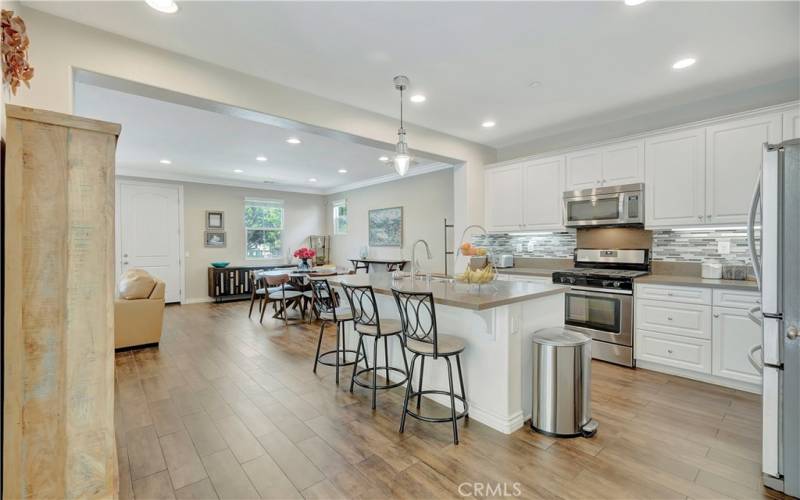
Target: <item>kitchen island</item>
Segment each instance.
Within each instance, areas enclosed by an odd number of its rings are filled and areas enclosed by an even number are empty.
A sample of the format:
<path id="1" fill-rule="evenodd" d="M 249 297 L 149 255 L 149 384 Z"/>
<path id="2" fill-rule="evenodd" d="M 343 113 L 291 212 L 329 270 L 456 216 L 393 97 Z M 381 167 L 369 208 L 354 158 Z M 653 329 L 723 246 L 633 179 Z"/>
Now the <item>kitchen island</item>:
<path id="1" fill-rule="evenodd" d="M 382 318 L 400 319 L 392 290 L 433 292 L 438 330 L 442 334 L 458 336 L 466 341 L 467 346 L 462 356 L 464 379 L 471 418 L 504 433 L 510 433 L 521 427 L 531 411 L 531 336 L 535 330 L 564 324 L 564 292 L 569 288 L 557 285 L 504 281 L 496 281 L 479 287 L 436 278 L 431 281 L 406 279 L 394 280 L 388 272 L 333 277 L 328 280 L 333 287 L 344 283 L 356 286 L 372 285 Z M 447 388 L 446 364 L 444 360 L 430 361 L 425 365 L 424 384 L 426 388 Z M 404 367 L 399 343 L 389 341 L 389 354 L 391 366 Z M 348 343 L 355 347 L 358 337 L 347 323 Z M 449 398 L 435 395 L 434 400 L 449 408 Z M 371 341 L 367 340 L 367 352 L 371 353 Z M 383 362 L 379 349 L 379 366 Z"/>

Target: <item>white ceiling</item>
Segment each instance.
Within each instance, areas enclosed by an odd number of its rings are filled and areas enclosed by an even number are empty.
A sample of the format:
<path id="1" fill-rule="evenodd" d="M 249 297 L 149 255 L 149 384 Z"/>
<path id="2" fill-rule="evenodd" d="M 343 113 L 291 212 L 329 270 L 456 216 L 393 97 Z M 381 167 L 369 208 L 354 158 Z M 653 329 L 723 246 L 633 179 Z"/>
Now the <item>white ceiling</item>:
<path id="1" fill-rule="evenodd" d="M 630 8 L 621 1 L 605 2 L 179 2 L 179 13 L 167 16 L 151 9 L 143 2 L 28 2 L 30 7 L 349 104 L 391 116 L 397 115 L 397 95 L 390 81 L 399 72 L 411 77 L 413 89 L 428 95 L 427 103 L 410 105 L 407 115 L 409 122 L 496 147 L 533 139 L 568 124 L 581 125 L 581 117 L 592 116 L 595 122 L 618 120 L 620 111 L 656 103 L 688 104 L 696 95 L 725 94 L 797 77 L 800 72 L 800 2 L 649 2 Z M 695 66 L 679 72 L 670 69 L 674 60 L 691 55 L 699 60 Z M 487 118 L 498 122 L 494 129 L 483 129 L 479 124 Z M 529 88 L 531 81 L 541 81 L 539 88 Z"/>
<path id="2" fill-rule="evenodd" d="M 75 113 L 79 115 L 123 124 L 117 150 L 117 170 L 119 174 L 225 183 L 273 189 L 285 189 L 313 192 L 334 192 L 354 185 L 387 180 L 397 177 L 391 165 L 379 161 L 379 157 L 390 152 L 359 144 L 335 140 L 316 134 L 294 131 L 225 115 L 82 83 L 75 83 Z M 417 157 L 417 163 L 411 167 L 411 173 L 425 171 L 443 165 Z M 303 143 L 294 146 L 285 141 L 290 137 L 298 137 Z M 255 159 L 261 154 L 269 160 L 261 163 Z M 160 159 L 169 159 L 171 164 L 161 164 Z M 338 169 L 347 169 L 346 175 L 338 173 Z M 318 179 L 315 183 L 308 182 L 311 177 Z"/>

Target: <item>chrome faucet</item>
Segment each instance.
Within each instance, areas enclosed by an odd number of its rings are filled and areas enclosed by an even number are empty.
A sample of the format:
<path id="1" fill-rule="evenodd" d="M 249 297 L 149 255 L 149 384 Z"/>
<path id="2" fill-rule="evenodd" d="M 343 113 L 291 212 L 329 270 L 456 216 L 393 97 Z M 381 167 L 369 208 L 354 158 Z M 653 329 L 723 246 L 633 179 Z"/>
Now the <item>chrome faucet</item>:
<path id="1" fill-rule="evenodd" d="M 416 274 L 416 268 L 417 264 L 416 257 L 416 248 L 419 243 L 423 243 L 425 247 L 428 259 L 431 260 L 432 256 L 429 246 L 426 240 L 422 239 L 417 239 L 412 246 L 412 254 L 411 273 L 412 283 L 415 278 Z"/>

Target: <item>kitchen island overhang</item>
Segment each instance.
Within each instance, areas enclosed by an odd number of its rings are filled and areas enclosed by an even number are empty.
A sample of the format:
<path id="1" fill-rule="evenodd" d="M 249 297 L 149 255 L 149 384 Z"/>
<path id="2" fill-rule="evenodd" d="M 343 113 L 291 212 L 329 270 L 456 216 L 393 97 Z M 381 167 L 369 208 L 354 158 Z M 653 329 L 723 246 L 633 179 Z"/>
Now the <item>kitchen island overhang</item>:
<path id="1" fill-rule="evenodd" d="M 569 288 L 564 286 L 523 282 L 497 281 L 479 287 L 437 279 L 432 281 L 403 279 L 394 281 L 388 272 L 340 276 L 327 279 L 333 287 L 342 283 L 358 286 L 372 285 L 381 318 L 400 319 L 391 289 L 433 293 L 439 333 L 462 337 L 468 345 L 461 357 L 470 418 L 503 433 L 511 433 L 523 426 L 531 411 L 531 336 L 538 329 L 564 325 L 564 294 Z M 445 360 L 430 360 L 425 366 L 424 387 L 442 389 L 448 386 Z M 392 366 L 403 367 L 399 343 L 389 343 L 389 361 Z M 349 342 L 357 343 L 357 337 L 350 322 L 346 327 Z M 433 400 L 449 408 L 450 402 L 448 397 L 433 395 Z M 394 381 L 403 377 L 398 374 L 389 374 Z M 418 370 L 414 375 L 414 384 L 418 383 Z"/>

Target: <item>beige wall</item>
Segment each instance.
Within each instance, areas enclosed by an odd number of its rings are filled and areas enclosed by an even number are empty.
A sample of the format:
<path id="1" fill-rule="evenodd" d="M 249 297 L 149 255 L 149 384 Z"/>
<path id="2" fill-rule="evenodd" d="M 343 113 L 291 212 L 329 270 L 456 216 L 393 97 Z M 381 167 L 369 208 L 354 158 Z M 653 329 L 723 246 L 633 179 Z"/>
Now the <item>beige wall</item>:
<path id="1" fill-rule="evenodd" d="M 185 300 L 190 302 L 207 300 L 207 269 L 210 263 L 216 261 L 229 261 L 233 265 L 268 265 L 289 262 L 288 252 L 308 243 L 307 237 L 313 234 L 323 234 L 327 231 L 325 201 L 321 195 L 262 190 L 184 182 L 154 181 L 138 178 L 118 177 L 119 180 L 134 180 L 138 182 L 151 182 L 175 184 L 182 184 L 184 191 L 184 208 Z M 284 258 L 276 260 L 245 260 L 245 242 L 243 218 L 245 197 L 284 200 Z M 204 247 L 205 210 L 221 210 L 225 212 L 226 249 Z"/>
<path id="2" fill-rule="evenodd" d="M 369 249 L 371 258 L 411 258 L 411 245 L 419 238 L 425 239 L 429 243 L 434 260 L 428 263 L 421 245 L 418 250 L 423 268 L 435 272 L 444 272 L 444 262 L 443 221 L 445 217 L 452 222 L 454 213 L 453 186 L 454 171 L 451 169 L 441 171 L 327 196 L 327 225 L 329 234 L 333 234 L 332 223 L 332 203 L 337 200 L 347 199 L 349 231 L 347 235 L 332 236 L 332 261 L 338 265 L 350 266 L 348 259 L 358 256 L 362 247 L 368 244 L 368 213 L 370 209 L 402 206 L 404 215 L 403 238 L 403 248 L 374 247 Z"/>
<path id="3" fill-rule="evenodd" d="M 393 142 L 396 137 L 397 120 L 223 68 L 43 13 L 14 3 L 11 7 L 25 19 L 32 43 L 29 52 L 30 58 L 37 71 L 30 90 L 22 89 L 18 96 L 11 98 L 12 103 L 68 113 L 72 113 L 72 69 L 78 68 L 261 112 L 382 141 Z M 457 224 L 462 227 L 471 223 L 481 223 L 483 219 L 483 165 L 497 160 L 494 149 L 424 128 L 408 124 L 408 141 L 413 148 L 465 161 L 465 165 L 456 170 L 454 183 Z"/>

